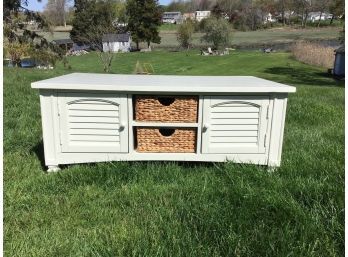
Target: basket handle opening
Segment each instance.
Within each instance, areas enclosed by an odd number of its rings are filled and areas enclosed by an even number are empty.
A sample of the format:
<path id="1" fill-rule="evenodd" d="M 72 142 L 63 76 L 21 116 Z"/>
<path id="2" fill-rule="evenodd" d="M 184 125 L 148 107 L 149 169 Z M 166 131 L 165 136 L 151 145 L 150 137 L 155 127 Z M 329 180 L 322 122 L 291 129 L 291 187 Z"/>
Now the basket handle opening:
<path id="1" fill-rule="evenodd" d="M 173 102 L 174 104 L 175 99 L 174 97 L 158 97 L 158 100 L 162 105 L 166 106 L 170 106 Z"/>
<path id="2" fill-rule="evenodd" d="M 166 128 L 162 128 L 158 130 L 160 131 L 159 132 L 162 136 L 167 137 L 171 136 L 175 133 L 175 129 Z"/>

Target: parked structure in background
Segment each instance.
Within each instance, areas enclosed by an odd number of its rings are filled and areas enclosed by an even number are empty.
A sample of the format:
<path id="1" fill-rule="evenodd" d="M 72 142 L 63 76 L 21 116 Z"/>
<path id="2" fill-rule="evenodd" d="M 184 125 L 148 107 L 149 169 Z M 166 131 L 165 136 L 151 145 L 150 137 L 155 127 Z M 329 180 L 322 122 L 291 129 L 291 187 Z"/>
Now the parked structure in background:
<path id="1" fill-rule="evenodd" d="M 73 48 L 74 44 L 73 39 L 72 41 L 69 37 L 68 39 L 61 39 L 53 40 L 52 43 L 56 44 L 58 46 L 66 51 L 66 52 Z"/>
<path id="2" fill-rule="evenodd" d="M 183 16 L 184 21 L 185 20 L 189 19 L 194 20 L 195 18 L 195 13 L 184 13 Z"/>
<path id="3" fill-rule="evenodd" d="M 327 20 L 332 19 L 332 14 L 323 12 L 322 13 L 320 12 L 309 12 L 308 15 L 307 20 L 311 21 L 312 22 L 318 21 L 320 20 L 324 21 L 322 20 Z"/>
<path id="4" fill-rule="evenodd" d="M 345 46 L 343 45 L 336 49 L 335 52 L 335 57 L 333 73 L 334 76 L 343 77 L 345 77 Z"/>
<path id="5" fill-rule="evenodd" d="M 103 52 L 129 52 L 131 48 L 131 37 L 129 33 L 125 33 L 121 34 L 107 34 L 103 35 L 102 40 L 103 48 Z"/>
<path id="6" fill-rule="evenodd" d="M 24 58 L 21 60 L 20 67 L 25 68 L 32 68 L 37 66 L 37 64 L 35 60 L 31 58 Z"/>
<path id="7" fill-rule="evenodd" d="M 178 24 L 182 23 L 183 17 L 181 13 L 182 12 L 164 12 L 162 16 L 162 22 L 165 23 L 174 24 Z"/>
<path id="8" fill-rule="evenodd" d="M 207 18 L 210 17 L 211 13 L 211 11 L 196 11 L 195 14 L 195 18 L 199 23 L 202 20 Z"/>

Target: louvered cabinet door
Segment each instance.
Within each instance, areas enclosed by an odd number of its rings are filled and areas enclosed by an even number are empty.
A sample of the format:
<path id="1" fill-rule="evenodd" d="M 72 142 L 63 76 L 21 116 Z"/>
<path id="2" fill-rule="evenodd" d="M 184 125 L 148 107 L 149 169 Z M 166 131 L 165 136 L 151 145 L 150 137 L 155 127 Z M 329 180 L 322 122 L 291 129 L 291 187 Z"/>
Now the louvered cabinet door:
<path id="1" fill-rule="evenodd" d="M 233 154 L 254 153 L 266 153 L 266 147 L 268 119 L 269 97 L 265 96 L 208 96 L 204 98 L 202 136 L 202 153 L 229 153 Z"/>
<path id="2" fill-rule="evenodd" d="M 128 126 L 127 96 L 118 94 L 106 93 L 83 93 L 58 93 L 58 102 L 60 133 L 60 142 L 62 152 L 107 152 L 111 153 L 120 152 L 128 152 Z"/>

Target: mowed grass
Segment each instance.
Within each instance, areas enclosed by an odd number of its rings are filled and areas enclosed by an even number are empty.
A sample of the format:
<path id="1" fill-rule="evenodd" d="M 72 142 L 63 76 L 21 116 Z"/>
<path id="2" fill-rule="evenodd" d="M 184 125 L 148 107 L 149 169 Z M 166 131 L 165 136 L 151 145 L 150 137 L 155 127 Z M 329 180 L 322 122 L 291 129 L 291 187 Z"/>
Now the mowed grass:
<path id="1" fill-rule="evenodd" d="M 66 69 L 60 65 L 53 71 L 44 71 L 33 69 L 4 69 L 4 214 L 5 218 L 4 247 L 6 256 L 183 256 L 344 256 L 344 86 L 325 75 L 326 71 L 296 62 L 287 53 L 263 54 L 256 52 L 234 52 L 228 56 L 203 57 L 192 51 L 176 53 L 161 52 L 118 54 L 113 62 L 112 73 L 132 73 L 136 61 L 151 63 L 157 74 L 200 75 L 253 75 L 296 86 L 298 91 L 289 97 L 281 168 L 269 174 L 264 166 L 227 163 L 140 162 L 116 162 L 65 166 L 61 172 L 54 174 L 45 174 L 43 164 L 43 153 L 39 98 L 37 90 L 29 88 L 31 82 L 77 71 L 88 72 L 103 72 L 95 54 L 69 58 L 72 69 Z"/>
<path id="2" fill-rule="evenodd" d="M 286 27 L 278 27 L 276 28 L 253 31 L 234 31 L 232 35 L 231 42 L 232 46 L 238 48 L 259 48 L 264 46 L 273 47 L 282 45 L 291 44 L 299 40 L 316 41 L 327 41 L 325 40 L 337 41 L 339 33 L 342 29 L 339 27 L 297 29 Z M 177 40 L 176 30 L 171 27 L 171 29 L 166 31 L 160 31 L 161 40 L 161 44 L 153 44 L 153 48 L 178 48 L 179 44 Z M 194 47 L 198 48 L 211 46 L 211 44 L 200 41 L 204 33 L 194 33 L 192 43 Z M 178 25 L 171 25 L 176 26 Z"/>

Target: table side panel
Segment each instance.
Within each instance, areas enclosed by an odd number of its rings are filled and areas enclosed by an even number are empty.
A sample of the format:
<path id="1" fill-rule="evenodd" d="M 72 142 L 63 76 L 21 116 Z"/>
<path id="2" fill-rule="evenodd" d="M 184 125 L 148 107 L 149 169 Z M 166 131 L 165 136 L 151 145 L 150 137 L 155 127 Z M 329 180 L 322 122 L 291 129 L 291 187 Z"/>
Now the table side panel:
<path id="1" fill-rule="evenodd" d="M 286 112 L 287 100 L 287 94 L 275 94 L 273 97 L 273 106 L 272 119 L 270 139 L 269 150 L 268 165 L 270 166 L 279 167 L 281 162 L 282 147 L 285 123 Z"/>
<path id="2" fill-rule="evenodd" d="M 43 137 L 44 149 L 45 163 L 47 166 L 52 165 L 58 165 L 59 163 L 57 159 L 57 155 L 60 151 L 59 136 L 58 109 L 57 108 L 57 94 L 56 90 L 52 90 L 40 89 L 40 97 L 41 113 L 42 125 Z"/>

